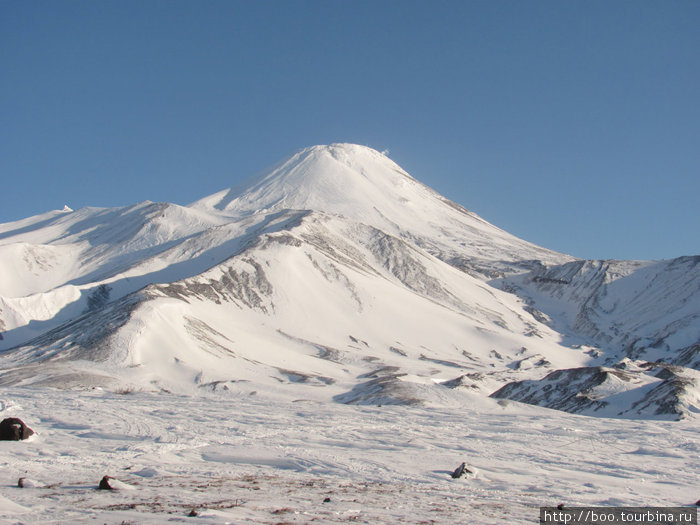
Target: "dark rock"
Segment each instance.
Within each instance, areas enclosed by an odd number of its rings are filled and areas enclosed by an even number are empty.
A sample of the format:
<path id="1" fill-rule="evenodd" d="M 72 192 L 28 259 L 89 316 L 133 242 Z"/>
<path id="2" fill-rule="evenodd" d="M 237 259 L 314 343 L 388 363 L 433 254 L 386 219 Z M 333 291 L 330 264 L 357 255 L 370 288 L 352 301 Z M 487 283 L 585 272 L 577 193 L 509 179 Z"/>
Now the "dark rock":
<path id="1" fill-rule="evenodd" d="M 113 478 L 109 476 L 106 475 L 100 480 L 98 488 L 101 490 L 114 490 L 112 486 L 110 485 L 109 480 Z"/>
<path id="2" fill-rule="evenodd" d="M 19 488 L 45 488 L 46 485 L 33 479 L 26 477 L 21 477 L 18 479 L 17 486 Z"/>
<path id="3" fill-rule="evenodd" d="M 562 503 L 561 503 L 557 505 L 557 509 L 560 510 L 562 510 L 564 508 L 564 504 Z"/>
<path id="4" fill-rule="evenodd" d="M 189 511 L 188 517 L 194 517 L 198 516 L 197 510 L 193 508 L 190 512 Z"/>
<path id="5" fill-rule="evenodd" d="M 330 497 L 326 497 L 325 499 L 324 497 L 323 503 L 326 503 L 331 502 L 331 498 Z"/>
<path id="6" fill-rule="evenodd" d="M 463 462 L 451 475 L 452 478 L 455 479 L 459 478 L 465 474 L 466 473 L 472 473 L 470 470 L 466 468 L 466 464 Z"/>
<path id="7" fill-rule="evenodd" d="M 101 480 L 98 487 L 101 490 L 121 491 L 122 490 L 135 490 L 137 488 L 116 478 L 106 475 Z"/>
<path id="8" fill-rule="evenodd" d="M 13 440 L 17 441 L 29 438 L 34 432 L 31 428 L 27 427 L 21 419 L 17 418 L 5 418 L 0 424 L 0 440 Z"/>

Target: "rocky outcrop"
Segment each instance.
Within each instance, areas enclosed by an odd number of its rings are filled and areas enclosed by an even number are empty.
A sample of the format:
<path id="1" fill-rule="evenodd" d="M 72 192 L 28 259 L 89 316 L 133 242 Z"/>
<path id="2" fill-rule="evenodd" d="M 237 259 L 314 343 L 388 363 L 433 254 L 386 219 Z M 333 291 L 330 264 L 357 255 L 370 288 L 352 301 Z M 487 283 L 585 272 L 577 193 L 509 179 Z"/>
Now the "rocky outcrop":
<path id="1" fill-rule="evenodd" d="M 13 441 L 18 441 L 28 439 L 35 432 L 30 428 L 19 418 L 7 418 L 0 422 L 0 440 Z"/>
<path id="2" fill-rule="evenodd" d="M 679 419 L 685 419 L 700 410 L 700 375 L 695 370 L 663 363 L 645 363 L 632 364 L 625 362 L 614 368 L 600 367 L 587 367 L 557 370 L 538 380 L 513 381 L 493 393 L 489 397 L 511 400 L 576 413 L 613 417 Z"/>

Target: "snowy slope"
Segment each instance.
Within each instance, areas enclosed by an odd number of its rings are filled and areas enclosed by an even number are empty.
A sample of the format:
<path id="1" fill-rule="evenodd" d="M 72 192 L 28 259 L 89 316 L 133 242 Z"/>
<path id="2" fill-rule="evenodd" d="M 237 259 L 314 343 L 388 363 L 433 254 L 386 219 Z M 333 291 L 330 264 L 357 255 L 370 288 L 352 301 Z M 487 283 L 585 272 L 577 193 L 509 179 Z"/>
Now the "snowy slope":
<path id="1" fill-rule="evenodd" d="M 500 287 L 516 293 L 530 304 L 534 311 L 544 315 L 555 329 L 581 341 L 598 346 L 606 354 L 608 365 L 626 357 L 637 360 L 658 361 L 699 369 L 700 361 L 700 255 L 663 261 L 579 261 L 549 267 L 545 266 L 532 272 L 510 277 L 498 283 Z"/>
<path id="2" fill-rule="evenodd" d="M 588 367 L 560 370 L 551 373 L 539 380 L 523 380 L 510 383 L 493 393 L 490 397 L 508 399 L 581 414 L 615 417 L 665 419 L 674 414 L 681 419 L 696 411 L 700 401 L 700 373 L 696 370 L 664 364 L 644 363 L 640 367 L 627 362 L 627 366 L 614 368 L 598 367 Z"/>
<path id="3" fill-rule="evenodd" d="M 274 388 L 289 383 L 292 396 L 311 387 L 316 398 L 328 401 L 370 381 L 373 373 L 392 380 L 417 384 L 419 390 L 441 392 L 433 395 L 454 396 L 438 383 L 469 373 L 481 373 L 477 381 L 486 394 L 507 378 L 515 377 L 512 371 L 528 360 L 535 364 L 531 369 L 577 366 L 590 359 L 584 352 L 559 346 L 559 335 L 523 311 L 523 302 L 443 262 L 404 241 L 369 226 L 320 213 L 291 212 L 283 231 L 266 231 L 235 256 L 198 275 L 169 283 L 155 284 L 102 308 L 13 350 L 2 361 L 30 366 L 28 371 L 13 370 L 6 380 L 34 383 L 36 362 L 42 362 L 41 384 L 61 384 L 78 374 L 84 382 L 91 373 L 100 385 L 107 369 L 119 379 L 180 391 L 183 385 L 224 385 L 240 387 L 242 381 Z M 99 371 L 88 372 L 84 360 L 101 361 Z"/>
<path id="4" fill-rule="evenodd" d="M 94 282 L 206 229 L 222 223 L 220 219 L 191 209 L 171 204 L 145 202 L 132 206 L 111 209 L 99 208 L 85 208 L 75 211 L 52 212 L 20 221 L 0 225 L 0 252 L 3 256 L 3 273 L 0 279 L 0 294 L 4 297 L 22 297 L 51 290 L 62 285 Z"/>
<path id="5" fill-rule="evenodd" d="M 0 250 L 14 250 L 28 239 L 35 243 L 36 250 L 59 250 L 65 254 L 63 267 L 59 268 L 61 260 L 44 258 L 41 263 L 47 270 L 38 272 L 36 260 L 24 256 L 4 259 L 8 284 L 0 295 L 0 331 L 0 349 L 17 345 L 83 314 L 91 307 L 103 286 L 110 291 L 106 299 L 115 300 L 153 283 L 169 282 L 195 275 L 236 253 L 256 233 L 267 228 L 278 228 L 276 215 L 257 216 L 234 222 L 171 204 L 143 203 L 137 206 L 109 210 L 88 208 L 67 214 L 62 213 L 48 221 L 38 221 L 38 229 L 26 226 L 25 221 L 0 225 Z"/>
<path id="6" fill-rule="evenodd" d="M 265 392 L 273 398 L 356 404 L 424 404 L 432 406 L 460 406 L 472 394 L 506 397 L 565 410 L 617 417 L 686 418 L 698 412 L 697 383 L 700 302 L 697 256 L 660 262 L 580 261 L 515 238 L 421 184 L 384 155 L 364 146 L 337 144 L 305 149 L 248 183 L 199 200 L 189 206 L 147 202 L 123 208 L 53 212 L 0 226 L 0 384 L 72 388 L 99 387 L 193 393 L 211 390 L 238 393 Z M 635 393 L 609 386 L 621 376 L 598 367 L 622 367 L 624 358 L 634 370 Z M 673 378 L 658 379 L 646 361 L 676 366 Z M 589 391 L 596 400 L 606 397 L 606 406 L 565 401 Z M 547 394 L 555 377 L 559 399 Z M 582 375 L 590 378 L 578 382 L 558 379 Z"/>

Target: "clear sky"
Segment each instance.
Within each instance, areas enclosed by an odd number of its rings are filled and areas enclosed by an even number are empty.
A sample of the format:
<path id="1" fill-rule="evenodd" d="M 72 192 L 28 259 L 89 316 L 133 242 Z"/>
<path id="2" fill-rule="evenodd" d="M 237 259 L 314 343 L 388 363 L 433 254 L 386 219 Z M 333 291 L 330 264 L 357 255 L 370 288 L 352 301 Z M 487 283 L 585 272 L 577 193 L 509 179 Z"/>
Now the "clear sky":
<path id="1" fill-rule="evenodd" d="M 384 150 L 413 176 L 505 230 L 537 244 L 585 258 L 655 259 L 700 254 L 700 4 L 697 0 L 479 1 L 340 0 L 196 1 L 164 0 L 0 1 L 0 223 L 63 207 L 120 206 L 147 200 L 185 204 L 231 186 L 306 146 L 349 141 Z"/>

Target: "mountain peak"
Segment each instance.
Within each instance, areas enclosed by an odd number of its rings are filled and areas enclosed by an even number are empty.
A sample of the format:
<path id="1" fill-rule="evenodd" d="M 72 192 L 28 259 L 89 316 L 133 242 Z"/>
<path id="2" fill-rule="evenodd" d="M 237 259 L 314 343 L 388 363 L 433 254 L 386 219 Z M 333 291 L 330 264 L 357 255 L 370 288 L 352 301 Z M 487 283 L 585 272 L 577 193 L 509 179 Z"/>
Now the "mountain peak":
<path id="1" fill-rule="evenodd" d="M 241 218 L 255 214 L 288 210 L 308 210 L 336 216 L 375 227 L 397 237 L 412 239 L 431 253 L 440 257 L 449 257 L 462 252 L 467 244 L 471 247 L 473 258 L 489 260 L 511 260 L 538 259 L 562 262 L 570 258 L 530 244 L 505 232 L 416 180 L 386 155 L 372 148 L 355 144 L 338 143 L 304 148 L 257 177 L 239 186 L 227 189 L 194 202 L 190 207 L 234 218 Z"/>
<path id="2" fill-rule="evenodd" d="M 341 217 L 373 226 L 395 234 L 401 231 L 414 233 L 425 230 L 425 224 L 448 220 L 474 220 L 472 214 L 452 203 L 415 179 L 387 156 L 372 148 L 354 144 L 337 143 L 309 147 L 299 151 L 257 177 L 239 186 L 222 191 L 193 203 L 192 207 L 232 217 L 243 217 L 258 213 L 288 210 L 308 210 Z"/>
<path id="3" fill-rule="evenodd" d="M 261 211 L 287 209 L 307 209 L 355 218 L 365 216 L 367 205 L 371 208 L 384 198 L 391 198 L 398 188 L 408 182 L 422 186 L 390 159 L 374 149 L 356 144 L 335 143 L 328 145 L 317 145 L 303 149 L 274 166 L 267 172 L 238 186 L 222 191 L 193 203 L 192 207 L 218 210 L 233 215 L 246 215 Z"/>

